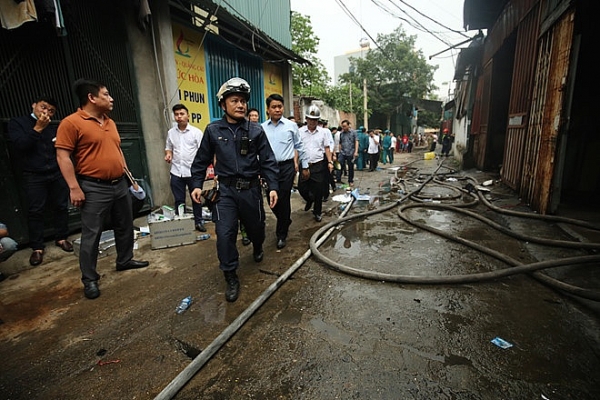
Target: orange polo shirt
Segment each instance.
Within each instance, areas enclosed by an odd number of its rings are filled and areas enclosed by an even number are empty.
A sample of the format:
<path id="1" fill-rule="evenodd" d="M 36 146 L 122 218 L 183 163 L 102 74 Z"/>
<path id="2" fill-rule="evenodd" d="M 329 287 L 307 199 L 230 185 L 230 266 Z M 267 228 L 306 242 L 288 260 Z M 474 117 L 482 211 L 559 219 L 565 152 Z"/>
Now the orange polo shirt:
<path id="1" fill-rule="evenodd" d="M 106 115 L 102 126 L 97 119 L 80 109 L 76 112 L 63 119 L 59 125 L 56 137 L 55 148 L 71 151 L 75 167 L 76 174 L 106 180 L 115 179 L 123 176 L 125 166 L 120 147 L 121 140 L 115 122 Z"/>

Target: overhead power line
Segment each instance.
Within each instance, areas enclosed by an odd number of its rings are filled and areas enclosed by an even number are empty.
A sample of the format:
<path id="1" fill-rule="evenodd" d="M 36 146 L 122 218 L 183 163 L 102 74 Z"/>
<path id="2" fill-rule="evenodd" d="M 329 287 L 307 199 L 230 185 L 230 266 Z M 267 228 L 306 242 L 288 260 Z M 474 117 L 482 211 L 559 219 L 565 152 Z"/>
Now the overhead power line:
<path id="1" fill-rule="evenodd" d="M 429 20 L 444 28 L 445 29 L 447 29 L 452 32 L 457 33 L 461 35 L 466 38 L 469 38 L 469 36 L 460 31 L 458 31 L 446 26 L 438 21 L 424 14 L 417 9 L 411 5 L 402 0 L 397 0 L 399 1 L 403 4 L 412 9 L 420 15 Z M 388 1 L 392 2 L 391 0 Z"/>
<path id="2" fill-rule="evenodd" d="M 346 6 L 341 0 L 336 0 L 336 2 L 348 16 L 351 20 L 357 24 L 361 29 L 371 40 L 377 48 L 381 48 L 380 47 L 377 42 L 358 20 Z"/>

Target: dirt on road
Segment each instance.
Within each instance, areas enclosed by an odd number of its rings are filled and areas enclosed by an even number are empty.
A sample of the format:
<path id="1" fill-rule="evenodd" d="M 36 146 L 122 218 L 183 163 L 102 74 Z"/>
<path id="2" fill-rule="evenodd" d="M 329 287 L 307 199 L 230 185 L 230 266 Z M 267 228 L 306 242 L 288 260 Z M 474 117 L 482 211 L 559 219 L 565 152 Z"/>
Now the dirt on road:
<path id="1" fill-rule="evenodd" d="M 557 292 L 525 274 L 469 284 L 402 284 L 362 278 L 331 269 L 311 256 L 174 395 L 178 399 L 600 399 L 600 323 L 598 303 Z M 43 264 L 32 269 L 28 264 L 29 250 L 23 249 L 0 268 L 10 278 L 0 283 L 0 371 L 0 399 L 154 399 L 265 291 L 309 250 L 309 239 L 321 226 L 338 218 L 344 206 L 330 198 L 322 223 L 315 222 L 297 193 L 292 194 L 293 222 L 285 249 L 276 250 L 273 215 L 267 210 L 267 238 L 263 263 L 254 263 L 251 248 L 238 243 L 242 289 L 237 303 L 227 303 L 224 298 L 225 283 L 218 267 L 213 223 L 207 223 L 210 239 L 179 247 L 151 251 L 149 236 L 139 237 L 136 258 L 151 261 L 147 269 L 117 272 L 111 255 L 99 260 L 101 297 L 90 301 L 83 297 L 77 258 L 49 244 Z M 494 257 L 418 228 L 400 219 L 396 207 L 336 226 L 319 250 L 332 260 L 359 270 L 391 275 L 444 276 L 500 270 L 508 266 Z M 548 247 L 510 237 L 460 213 L 426 207 L 426 203 L 467 201 L 465 193 L 433 182 L 422 190 L 423 207 L 406 210 L 410 219 L 492 249 L 525 264 L 539 260 L 593 254 L 597 251 Z M 356 171 L 355 187 L 369 199 L 353 202 L 347 213 L 357 215 L 396 203 L 438 169 L 440 160 L 424 161 L 422 152 L 397 154 L 395 162 L 375 172 Z M 527 220 L 495 213 L 480 203 L 469 208 L 509 228 L 533 236 L 598 243 L 597 232 L 577 227 L 565 230 L 561 224 Z M 595 263 L 548 272 L 555 276 L 596 292 L 600 290 L 599 264 Z M 488 198 L 503 208 L 529 212 L 526 206 L 493 175 L 469 171 L 480 182 L 493 179 Z M 466 173 L 452 171 L 452 158 L 444 161 L 447 183 L 462 189 Z M 189 294 L 193 297 L 192 306 L 182 314 L 175 314 L 176 305 Z M 497 336 L 513 345 L 503 349 L 491 342 Z M 345 194 L 343 186 L 331 196 Z M 585 216 L 599 222 L 597 213 Z M 143 217 L 135 221 L 138 226 L 146 224 Z"/>

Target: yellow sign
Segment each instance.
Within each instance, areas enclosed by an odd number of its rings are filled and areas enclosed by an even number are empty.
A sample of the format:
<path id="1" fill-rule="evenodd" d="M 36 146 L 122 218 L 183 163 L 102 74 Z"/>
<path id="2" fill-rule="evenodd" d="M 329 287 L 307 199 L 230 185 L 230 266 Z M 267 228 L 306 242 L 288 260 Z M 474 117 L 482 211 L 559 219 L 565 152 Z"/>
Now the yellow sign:
<path id="1" fill-rule="evenodd" d="M 205 64 L 204 48 L 202 44 L 202 34 L 177 24 L 173 23 L 173 33 L 174 55 L 177 71 L 178 90 L 179 102 L 184 105 L 189 109 L 190 117 L 190 124 L 204 130 L 206 126 L 210 121 L 210 115 L 208 101 L 208 93 Z"/>
<path id="2" fill-rule="evenodd" d="M 263 64 L 264 78 L 264 94 L 265 98 L 272 94 L 276 94 L 283 95 L 283 91 L 282 74 L 281 69 L 273 64 L 264 62 Z"/>

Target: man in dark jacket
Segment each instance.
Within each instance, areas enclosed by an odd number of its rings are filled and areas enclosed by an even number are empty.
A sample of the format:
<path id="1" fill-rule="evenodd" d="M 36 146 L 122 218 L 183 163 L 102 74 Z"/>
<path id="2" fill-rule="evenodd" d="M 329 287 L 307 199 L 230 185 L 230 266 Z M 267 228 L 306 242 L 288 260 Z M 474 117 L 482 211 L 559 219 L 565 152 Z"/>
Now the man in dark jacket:
<path id="1" fill-rule="evenodd" d="M 68 253 L 73 251 L 73 245 L 67 240 L 68 232 L 68 212 L 69 190 L 57 163 L 55 145 L 57 126 L 50 123 L 56 111 L 57 102 L 48 96 L 39 96 L 32 105 L 32 114 L 12 119 L 8 125 L 8 134 L 15 148 L 19 153 L 23 171 L 24 185 L 28 200 L 28 216 L 29 240 L 32 251 L 29 261 L 32 266 L 42 264 L 44 251 L 44 211 L 48 202 L 53 208 L 55 244 Z"/>
<path id="2" fill-rule="evenodd" d="M 272 209 L 277 204 L 279 185 L 278 179 L 279 171 L 276 159 L 262 126 L 246 119 L 247 103 L 250 96 L 250 86 L 245 80 L 236 77 L 229 80 L 223 84 L 217 94 L 218 102 L 224 112 L 223 119 L 212 122 L 206 127 L 202 141 L 191 167 L 193 190 L 190 197 L 199 204 L 202 199 L 202 190 L 208 166 L 214 161 L 215 176 L 219 185 L 219 197 L 216 203 L 212 204 L 212 218 L 216 228 L 218 257 L 227 285 L 225 296 L 227 301 L 234 302 L 238 299 L 240 285 L 236 271 L 239 266 L 239 255 L 236 245 L 239 220 L 246 229 L 247 234 L 253 245 L 254 262 L 262 262 L 264 253 L 262 246 L 265 239 L 265 214 L 263 204 L 262 188 L 259 177 L 266 180 L 269 190 L 269 205 Z"/>

